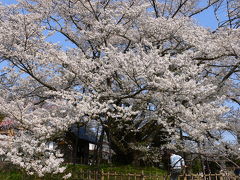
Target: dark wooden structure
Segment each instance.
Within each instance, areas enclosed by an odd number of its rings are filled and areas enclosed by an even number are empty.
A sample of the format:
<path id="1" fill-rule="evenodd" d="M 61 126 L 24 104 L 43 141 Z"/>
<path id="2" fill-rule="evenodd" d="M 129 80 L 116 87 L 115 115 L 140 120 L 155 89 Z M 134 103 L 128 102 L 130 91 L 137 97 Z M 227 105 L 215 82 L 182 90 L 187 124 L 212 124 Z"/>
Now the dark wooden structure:
<path id="1" fill-rule="evenodd" d="M 65 142 L 63 143 L 60 142 L 61 150 L 62 148 L 62 153 L 64 154 L 64 158 L 66 163 L 81 164 L 89 164 L 89 143 L 96 144 L 97 142 L 96 135 L 87 127 L 78 127 L 77 125 L 73 125 L 70 130 L 70 131 L 66 133 L 66 135 Z"/>

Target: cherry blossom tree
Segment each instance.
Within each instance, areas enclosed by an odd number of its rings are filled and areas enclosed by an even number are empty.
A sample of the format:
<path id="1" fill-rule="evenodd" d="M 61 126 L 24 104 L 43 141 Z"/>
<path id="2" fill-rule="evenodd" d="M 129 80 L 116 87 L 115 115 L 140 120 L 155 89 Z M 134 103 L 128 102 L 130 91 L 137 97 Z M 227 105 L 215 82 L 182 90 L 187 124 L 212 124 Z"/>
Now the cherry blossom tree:
<path id="1" fill-rule="evenodd" d="M 7 6 L 0 5 L 0 58 L 4 65 L 1 69 L 0 104 L 0 112 L 15 121 L 17 128 L 15 137 L 1 135 L 0 154 L 5 155 L 7 160 L 25 169 L 30 173 L 37 173 L 40 177 L 47 173 L 60 173 L 64 171 L 62 155 L 57 148 L 50 155 L 46 144 L 53 139 L 61 138 L 73 123 L 88 123 L 94 121 L 99 123 L 106 134 L 111 147 L 119 159 L 123 159 L 125 163 L 136 163 L 136 159 L 141 158 L 155 148 L 175 148 L 194 153 L 209 153 L 209 147 L 213 153 L 228 152 L 239 154 L 239 147 L 224 143 L 217 131 L 229 128 L 228 123 L 223 117 L 229 109 L 223 105 L 225 100 L 236 93 L 237 88 L 232 86 L 234 82 L 230 78 L 239 67 L 240 29 L 220 28 L 213 32 L 196 24 L 192 17 L 218 2 L 210 1 L 203 7 L 199 6 L 197 0 L 158 1 L 136 0 L 123 1 L 107 0 L 19 0 L 18 4 Z M 72 44 L 67 48 L 61 43 L 52 43 L 49 39 L 58 36 Z M 194 142 L 190 148 L 186 139 Z M 211 145 L 200 147 L 195 144 L 207 144 Z"/>

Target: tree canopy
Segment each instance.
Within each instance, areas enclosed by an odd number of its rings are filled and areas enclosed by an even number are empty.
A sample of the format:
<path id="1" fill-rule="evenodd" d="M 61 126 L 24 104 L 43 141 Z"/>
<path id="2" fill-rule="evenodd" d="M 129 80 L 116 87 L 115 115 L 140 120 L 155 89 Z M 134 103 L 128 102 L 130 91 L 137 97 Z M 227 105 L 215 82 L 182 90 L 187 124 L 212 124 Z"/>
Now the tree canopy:
<path id="1" fill-rule="evenodd" d="M 230 110 L 224 104 L 227 99 L 239 103 L 239 58 L 240 48 L 239 11 L 235 10 L 230 15 L 228 21 L 221 23 L 220 27 L 213 31 L 198 25 L 193 19 L 194 15 L 201 13 L 210 6 L 214 6 L 218 10 L 223 3 L 217 0 L 209 1 L 201 7 L 198 0 L 158 0 L 19 0 L 17 4 L 6 6 L 0 5 L 0 60 L 5 66 L 1 66 L 0 107 L 0 113 L 14 120 L 18 127 L 16 136 L 12 137 L 1 135 L 0 154 L 5 155 L 6 159 L 24 168 L 30 173 L 36 173 L 41 176 L 51 172 L 63 172 L 64 168 L 60 166 L 63 160 L 58 148 L 51 154 L 46 153 L 47 143 L 53 139 L 61 138 L 73 123 L 98 123 L 106 134 L 111 147 L 115 152 L 119 159 L 124 158 L 131 163 L 148 152 L 165 148 L 177 148 L 187 152 L 206 154 L 235 154 L 239 156 L 239 145 L 233 145 L 222 140 L 220 131 L 227 130 L 237 133 L 238 129 L 230 125 L 233 118 L 226 113 Z M 48 38 L 58 35 L 73 45 L 67 48 L 60 43 L 52 43 Z M 232 8 L 239 7 L 238 1 L 228 1 Z"/>

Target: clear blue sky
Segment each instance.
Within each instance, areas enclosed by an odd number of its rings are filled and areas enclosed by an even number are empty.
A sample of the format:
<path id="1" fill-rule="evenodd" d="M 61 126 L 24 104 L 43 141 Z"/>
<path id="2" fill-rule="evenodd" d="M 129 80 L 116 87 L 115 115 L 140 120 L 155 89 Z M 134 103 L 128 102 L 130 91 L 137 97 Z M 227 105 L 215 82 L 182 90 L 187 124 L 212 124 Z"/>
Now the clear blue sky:
<path id="1" fill-rule="evenodd" d="M 204 13 L 202 13 L 198 14 L 192 17 L 197 21 L 199 25 L 213 29 L 213 30 L 217 28 L 218 24 L 217 20 L 216 19 L 214 14 L 213 7 L 208 8 Z"/>
<path id="2" fill-rule="evenodd" d="M 5 5 L 6 4 L 12 4 L 17 2 L 14 0 L 0 0 L 1 3 Z"/>

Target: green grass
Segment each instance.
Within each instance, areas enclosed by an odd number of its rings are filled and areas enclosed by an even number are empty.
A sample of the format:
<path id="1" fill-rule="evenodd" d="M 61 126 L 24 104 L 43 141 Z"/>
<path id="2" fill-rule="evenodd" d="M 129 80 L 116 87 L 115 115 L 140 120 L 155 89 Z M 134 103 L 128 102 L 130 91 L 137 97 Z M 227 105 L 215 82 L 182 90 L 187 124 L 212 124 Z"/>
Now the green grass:
<path id="1" fill-rule="evenodd" d="M 113 172 L 126 174 L 127 173 L 134 173 L 141 174 L 143 170 L 144 172 L 144 174 L 152 174 L 163 175 L 167 174 L 167 172 L 161 169 L 154 167 L 136 167 L 129 165 L 104 165 L 94 166 L 80 165 L 76 165 L 74 168 L 74 165 L 68 165 L 68 171 L 70 170 L 74 170 L 75 167 L 75 170 L 97 170 L 101 171 L 102 170 L 105 172 Z"/>
<path id="2" fill-rule="evenodd" d="M 68 180 L 75 179 L 76 179 L 80 180 L 79 176 L 79 172 L 94 171 L 115 172 L 118 174 L 141 174 L 143 170 L 145 175 L 151 175 L 149 174 L 156 175 L 166 175 L 167 172 L 161 169 L 153 167 L 135 167 L 128 165 L 123 166 L 111 165 L 90 166 L 84 165 L 67 165 L 67 168 L 64 174 L 71 172 L 73 177 Z M 9 167 L 6 169 L 0 169 L 0 180 L 57 180 L 61 179 L 62 175 L 61 174 L 55 175 L 49 174 L 42 178 L 40 178 L 36 176 L 30 176 L 25 173 L 20 171 L 15 168 L 9 168 Z"/>

